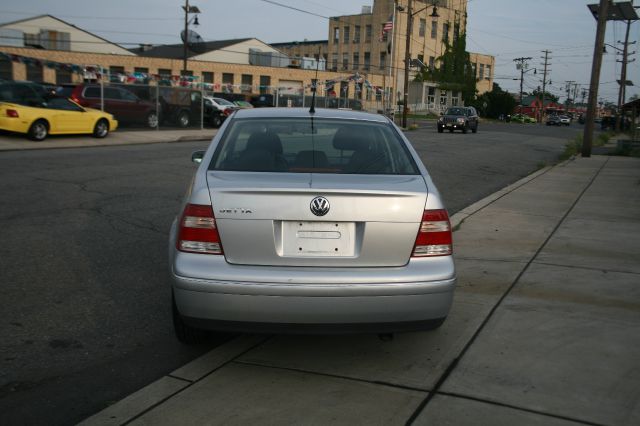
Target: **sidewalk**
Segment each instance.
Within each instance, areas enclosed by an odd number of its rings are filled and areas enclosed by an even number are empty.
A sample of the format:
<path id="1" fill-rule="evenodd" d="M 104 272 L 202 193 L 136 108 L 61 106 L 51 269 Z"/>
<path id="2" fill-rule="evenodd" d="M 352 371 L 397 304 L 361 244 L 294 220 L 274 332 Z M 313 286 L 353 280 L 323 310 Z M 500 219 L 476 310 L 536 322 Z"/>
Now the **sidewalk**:
<path id="1" fill-rule="evenodd" d="M 358 424 L 503 425 L 640 424 L 640 169 L 640 159 L 596 156 L 576 159 L 541 170 L 458 213 L 452 218 L 459 280 L 453 310 L 444 325 L 437 331 L 397 334 L 392 341 L 383 341 L 374 335 L 338 336 L 274 336 L 244 335 L 220 347 L 84 421 L 83 425 L 154 424 Z"/>
<path id="2" fill-rule="evenodd" d="M 157 130 L 117 130 L 103 139 L 98 139 L 88 135 L 50 136 L 42 142 L 35 142 L 30 140 L 24 135 L 0 133 L 0 151 L 13 150 L 48 149 L 89 147 L 123 145 L 179 142 L 205 140 L 211 140 L 216 133 L 218 129 L 206 128 L 201 129 Z"/>

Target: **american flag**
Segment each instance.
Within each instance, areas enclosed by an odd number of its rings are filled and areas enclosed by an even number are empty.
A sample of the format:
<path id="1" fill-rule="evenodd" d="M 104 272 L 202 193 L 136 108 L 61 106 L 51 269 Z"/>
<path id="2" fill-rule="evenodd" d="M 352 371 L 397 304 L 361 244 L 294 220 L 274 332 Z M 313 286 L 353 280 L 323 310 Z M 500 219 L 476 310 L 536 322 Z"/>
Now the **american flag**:
<path id="1" fill-rule="evenodd" d="M 383 34 L 393 30 L 393 13 L 385 23 L 383 27 Z"/>

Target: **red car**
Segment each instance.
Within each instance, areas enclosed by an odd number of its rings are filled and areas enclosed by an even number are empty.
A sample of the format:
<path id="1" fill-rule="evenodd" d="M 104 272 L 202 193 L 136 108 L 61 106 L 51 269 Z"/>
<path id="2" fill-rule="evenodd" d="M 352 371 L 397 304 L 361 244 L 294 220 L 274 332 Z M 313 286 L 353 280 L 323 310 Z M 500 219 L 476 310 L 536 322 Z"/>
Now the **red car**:
<path id="1" fill-rule="evenodd" d="M 104 111 L 110 113 L 115 116 L 119 123 L 126 124 L 142 125 L 153 128 L 158 127 L 158 115 L 155 104 L 141 99 L 137 96 L 124 88 L 105 84 L 103 93 L 104 99 Z M 82 84 L 78 85 L 66 85 L 56 88 L 57 95 L 69 98 L 75 102 L 83 106 L 97 109 L 101 109 L 101 89 L 100 85 L 94 84 Z"/>

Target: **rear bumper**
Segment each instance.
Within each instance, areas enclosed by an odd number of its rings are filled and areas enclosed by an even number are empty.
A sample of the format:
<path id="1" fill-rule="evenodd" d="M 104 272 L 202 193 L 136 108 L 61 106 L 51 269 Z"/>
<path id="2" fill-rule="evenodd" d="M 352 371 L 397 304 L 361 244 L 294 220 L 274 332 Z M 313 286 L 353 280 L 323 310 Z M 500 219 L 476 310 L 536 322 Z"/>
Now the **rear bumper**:
<path id="1" fill-rule="evenodd" d="M 313 332 L 317 331 L 340 332 L 350 332 L 370 330 L 378 332 L 388 332 L 431 328 L 447 316 L 451 306 L 456 280 L 455 276 L 445 280 L 398 283 L 386 283 L 332 284 L 235 282 L 197 279 L 182 277 L 174 275 L 173 290 L 177 309 L 187 322 L 197 327 L 220 330 L 287 332 Z"/>

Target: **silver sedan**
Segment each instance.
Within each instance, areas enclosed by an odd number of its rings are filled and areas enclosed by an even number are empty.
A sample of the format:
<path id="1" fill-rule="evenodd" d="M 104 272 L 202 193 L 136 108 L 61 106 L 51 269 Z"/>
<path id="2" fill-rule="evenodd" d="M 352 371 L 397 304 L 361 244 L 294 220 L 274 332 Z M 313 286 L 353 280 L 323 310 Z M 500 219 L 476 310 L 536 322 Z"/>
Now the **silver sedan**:
<path id="1" fill-rule="evenodd" d="M 262 108 L 239 110 L 226 121 L 206 151 L 193 153 L 192 160 L 200 163 L 181 209 L 172 226 L 169 245 L 175 331 L 181 342 L 199 341 L 203 330 L 266 332 L 368 332 L 385 333 L 408 330 L 432 329 L 441 325 L 450 310 L 456 278 L 452 250 L 452 233 L 447 210 L 423 163 L 401 131 L 385 116 L 343 110 Z"/>

